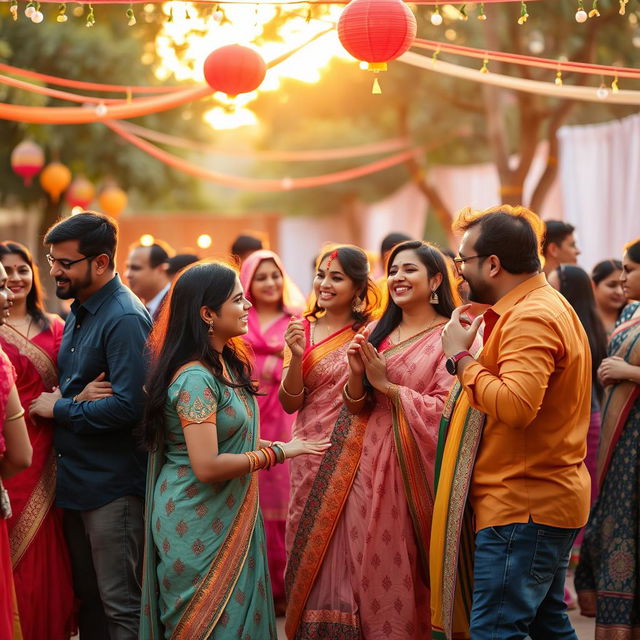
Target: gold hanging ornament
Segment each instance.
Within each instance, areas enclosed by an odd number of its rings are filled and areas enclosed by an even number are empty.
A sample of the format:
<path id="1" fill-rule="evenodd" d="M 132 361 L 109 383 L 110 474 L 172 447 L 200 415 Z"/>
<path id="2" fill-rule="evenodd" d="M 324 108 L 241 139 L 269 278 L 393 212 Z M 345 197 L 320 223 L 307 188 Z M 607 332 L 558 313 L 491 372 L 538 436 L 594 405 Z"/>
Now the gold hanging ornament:
<path id="1" fill-rule="evenodd" d="M 477 19 L 481 21 L 486 21 L 487 19 L 487 15 L 486 17 L 484 6 L 484 2 L 482 2 L 481 4 L 480 2 L 479 12 L 479 16 L 478 14 Z"/>
<path id="2" fill-rule="evenodd" d="M 11 0 L 10 7 L 10 12 L 12 17 L 14 21 L 17 21 L 18 17 L 18 4 L 17 0 Z"/>
<path id="3" fill-rule="evenodd" d="M 613 93 L 617 93 L 620 91 L 618 83 L 618 75 L 616 74 L 611 84 L 611 89 Z"/>
<path id="4" fill-rule="evenodd" d="M 66 14 L 66 8 L 67 8 L 65 3 L 61 3 L 58 7 L 58 13 L 57 11 L 56 21 L 59 23 L 63 23 L 67 22 L 68 18 Z"/>
<path id="5" fill-rule="evenodd" d="M 466 21 L 468 20 L 468 15 L 466 9 L 466 4 L 467 3 L 463 4 L 462 5 L 459 10 L 458 9 L 460 15 L 460 19 Z"/>
<path id="6" fill-rule="evenodd" d="M 132 6 L 132 4 L 130 4 L 130 5 L 126 12 L 126 15 L 128 19 L 128 26 L 135 26 L 137 22 L 134 13 Z"/>
<path id="7" fill-rule="evenodd" d="M 558 86 L 563 86 L 562 73 L 561 71 L 557 71 L 555 81 L 555 85 Z"/>
<path id="8" fill-rule="evenodd" d="M 597 8 L 598 0 L 593 0 L 592 8 L 588 15 L 589 18 L 598 17 L 600 17 L 600 13 Z"/>
<path id="9" fill-rule="evenodd" d="M 488 65 L 489 59 L 485 57 L 483 61 L 483 64 L 479 71 L 483 74 L 488 74 L 489 72 Z"/>
<path id="10" fill-rule="evenodd" d="M 520 15 L 518 19 L 518 25 L 522 25 L 526 23 L 529 17 L 529 15 L 527 11 L 527 6 L 524 0 L 521 0 Z"/>
<path id="11" fill-rule="evenodd" d="M 619 14 L 624 16 L 626 12 L 626 6 L 629 1 L 630 0 L 619 0 Z"/>
<path id="12" fill-rule="evenodd" d="M 85 26 L 88 28 L 90 28 L 94 26 L 96 21 L 95 19 L 94 10 L 92 4 L 89 4 L 89 13 L 88 13 Z"/>

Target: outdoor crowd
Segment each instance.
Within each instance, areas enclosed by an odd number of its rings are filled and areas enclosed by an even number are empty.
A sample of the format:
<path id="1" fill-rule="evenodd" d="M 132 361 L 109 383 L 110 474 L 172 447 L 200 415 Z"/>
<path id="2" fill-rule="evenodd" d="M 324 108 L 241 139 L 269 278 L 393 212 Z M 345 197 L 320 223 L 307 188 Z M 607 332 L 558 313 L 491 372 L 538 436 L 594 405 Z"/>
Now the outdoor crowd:
<path id="1" fill-rule="evenodd" d="M 31 250 L 13 241 L 0 242 L 0 478 L 0 639 L 66 640 L 79 631 L 81 640 L 277 639 L 276 616 L 284 615 L 289 640 L 577 639 L 566 611 L 577 596 L 564 578 L 574 564 L 578 606 L 584 615 L 596 617 L 596 640 L 632 640 L 640 635 L 640 238 L 598 264 L 590 275 L 580 268 L 573 226 L 557 221 L 543 222 L 525 208 L 504 206 L 480 212 L 461 211 L 454 226 L 461 239 L 457 255 L 395 232 L 384 239 L 377 277 L 364 250 L 350 245 L 326 246 L 316 259 L 312 293 L 306 300 L 287 274 L 279 256 L 242 235 L 231 249 L 241 267 L 174 253 L 164 242 L 129 248 L 125 285 L 115 270 L 117 225 L 111 218 L 90 211 L 60 220 L 43 240 L 58 298 L 71 302 L 66 320 L 47 312 Z"/>

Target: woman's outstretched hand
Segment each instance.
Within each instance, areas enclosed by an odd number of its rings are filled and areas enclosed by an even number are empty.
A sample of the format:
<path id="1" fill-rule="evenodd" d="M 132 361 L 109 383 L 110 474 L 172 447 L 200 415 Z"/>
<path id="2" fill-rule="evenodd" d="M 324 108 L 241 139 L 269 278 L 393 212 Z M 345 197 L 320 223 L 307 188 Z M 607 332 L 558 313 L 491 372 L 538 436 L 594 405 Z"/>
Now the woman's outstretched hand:
<path id="1" fill-rule="evenodd" d="M 323 455 L 331 446 L 329 439 L 318 441 L 305 441 L 294 437 L 293 439 L 285 443 L 278 442 L 277 444 L 283 449 L 286 458 L 292 458 L 303 454 L 318 455 Z"/>

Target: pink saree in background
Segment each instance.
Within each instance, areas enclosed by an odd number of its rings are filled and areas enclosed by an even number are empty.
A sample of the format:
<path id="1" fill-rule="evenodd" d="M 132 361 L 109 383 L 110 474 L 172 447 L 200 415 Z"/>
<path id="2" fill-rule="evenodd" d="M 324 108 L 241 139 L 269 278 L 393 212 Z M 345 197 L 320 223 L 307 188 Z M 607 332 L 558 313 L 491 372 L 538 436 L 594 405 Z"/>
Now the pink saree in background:
<path id="1" fill-rule="evenodd" d="M 433 474 L 440 416 L 452 379 L 445 371 L 440 339 L 442 327 L 437 327 L 396 345 L 385 342 L 381 346 L 387 358 L 388 378 L 399 386 L 392 400 L 376 392 L 374 406 L 369 414 L 353 417 L 341 412 L 332 435 L 333 446 L 325 455 L 309 490 L 300 516 L 296 536 L 288 542 L 293 551 L 288 564 L 287 577 L 297 594 L 287 614 L 287 634 L 290 639 L 333 638 L 344 640 L 385 640 L 392 638 L 431 639 L 429 591 L 425 578 L 430 522 L 433 504 Z"/>
<path id="2" fill-rule="evenodd" d="M 258 381 L 261 394 L 256 397 L 259 409 L 259 434 L 261 439 L 271 441 L 288 441 L 291 437 L 291 427 L 296 416 L 287 414 L 282 408 L 278 399 L 278 390 L 282 377 L 284 342 L 284 335 L 292 315 L 300 315 L 305 300 L 295 285 L 287 276 L 279 257 L 271 251 L 261 250 L 250 255 L 242 266 L 240 277 L 247 298 L 253 303 L 250 291 L 253 278 L 258 267 L 265 260 L 273 260 L 283 275 L 283 315 L 266 327 L 261 327 L 258 314 L 254 308 L 249 310 L 248 331 L 244 339 L 251 345 L 254 356 L 254 376 Z M 259 501 L 264 520 L 269 571 L 276 611 L 282 610 L 284 606 L 284 573 L 286 561 L 285 538 L 285 528 L 289 497 L 289 469 L 287 464 L 275 466 L 266 473 L 259 475 Z"/>

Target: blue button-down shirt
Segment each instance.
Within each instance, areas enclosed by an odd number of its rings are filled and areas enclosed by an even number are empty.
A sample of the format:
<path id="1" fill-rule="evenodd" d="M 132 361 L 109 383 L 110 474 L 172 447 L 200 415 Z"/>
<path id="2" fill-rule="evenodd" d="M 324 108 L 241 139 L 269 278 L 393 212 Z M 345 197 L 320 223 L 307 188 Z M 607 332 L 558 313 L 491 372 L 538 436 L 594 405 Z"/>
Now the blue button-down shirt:
<path id="1" fill-rule="evenodd" d="M 117 273 L 112 280 L 82 303 L 75 301 L 67 318 L 58 359 L 61 397 L 54 406 L 55 429 L 54 444 L 57 454 L 57 505 L 66 508 L 80 510 L 95 509 L 126 495 L 144 495 L 146 456 L 139 448 L 133 432 L 141 420 L 144 401 L 145 343 L 152 324 L 144 305 L 122 283 Z M 74 402 L 73 398 L 103 371 L 112 386 L 113 396 L 91 402 Z"/>

